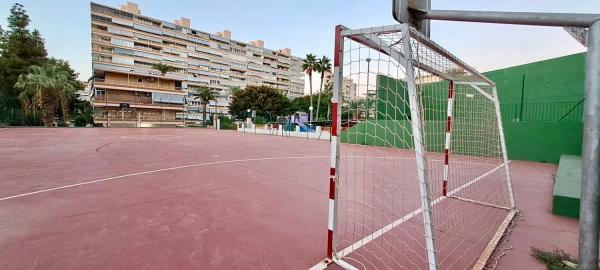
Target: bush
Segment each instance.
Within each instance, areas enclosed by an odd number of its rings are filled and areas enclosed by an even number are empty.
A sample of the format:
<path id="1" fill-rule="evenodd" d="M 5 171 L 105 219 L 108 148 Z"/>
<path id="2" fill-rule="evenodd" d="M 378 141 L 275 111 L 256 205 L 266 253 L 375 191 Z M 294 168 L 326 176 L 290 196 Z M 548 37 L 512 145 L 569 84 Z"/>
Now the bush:
<path id="1" fill-rule="evenodd" d="M 258 116 L 254 118 L 253 121 L 254 124 L 267 124 L 268 122 L 266 118 L 261 116 Z"/>
<path id="2" fill-rule="evenodd" d="M 236 130 L 237 128 L 236 124 L 228 117 L 222 116 L 219 117 L 220 121 L 220 128 L 226 130 Z"/>
<path id="3" fill-rule="evenodd" d="M 85 127 L 87 123 L 88 124 L 94 124 L 93 120 L 93 116 L 88 114 L 78 114 L 80 115 L 76 115 L 73 119 L 73 123 L 78 127 Z"/>

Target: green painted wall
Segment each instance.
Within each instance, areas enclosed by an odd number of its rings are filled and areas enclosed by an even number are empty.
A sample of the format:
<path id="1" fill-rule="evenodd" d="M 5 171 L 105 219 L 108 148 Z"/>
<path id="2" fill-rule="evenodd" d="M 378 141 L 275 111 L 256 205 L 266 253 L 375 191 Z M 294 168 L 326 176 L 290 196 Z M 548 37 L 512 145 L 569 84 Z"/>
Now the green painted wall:
<path id="1" fill-rule="evenodd" d="M 549 102 L 562 101 L 579 101 L 582 97 L 583 99 L 585 54 L 582 53 L 546 60 L 483 73 L 497 84 L 499 98 L 502 104 L 519 103 L 521 98 L 521 92 L 523 75 L 525 75 L 525 86 L 524 101 L 535 103 L 549 101 Z"/>
<path id="2" fill-rule="evenodd" d="M 581 155 L 582 127 L 585 54 L 581 53 L 484 73 L 497 84 L 508 154 L 510 159 L 557 163 L 562 154 Z M 378 75 L 377 82 L 377 119 L 361 123 L 341 134 L 343 142 L 403 148 L 412 147 L 411 132 L 406 120 L 410 120 L 410 113 L 407 101 L 406 83 Z M 446 109 L 445 91 L 439 91 L 448 87 L 446 82 L 430 84 L 423 89 L 423 105 L 426 117 L 425 132 L 426 140 L 432 151 L 443 151 L 443 132 Z M 458 134 L 454 136 L 480 136 L 471 140 L 486 144 L 493 143 L 498 138 L 487 138 L 486 131 L 491 127 L 485 127 L 477 132 Z M 455 125 L 460 125 L 461 115 L 472 118 L 470 107 L 461 107 L 458 96 L 455 102 Z M 467 154 L 470 148 L 454 145 L 453 150 Z M 483 123 L 491 126 L 495 123 Z"/>
<path id="3" fill-rule="evenodd" d="M 581 155 L 583 124 L 582 125 L 583 107 L 585 54 L 581 53 L 488 72 L 484 74 L 496 83 L 500 101 L 508 154 L 510 159 L 557 163 L 562 154 Z"/>
<path id="4" fill-rule="evenodd" d="M 507 145 L 507 150 L 509 158 L 515 160 L 526 160 L 540 162 L 558 163 L 561 154 L 581 155 L 581 151 L 583 131 L 583 123 L 541 122 L 505 122 L 503 123 Z"/>
<path id="5" fill-rule="evenodd" d="M 389 77 L 378 75 L 377 78 L 376 102 L 377 110 L 377 119 L 382 120 L 406 120 L 410 119 L 410 108 L 408 102 L 408 95 L 406 82 L 401 80 L 396 80 Z"/>
<path id="6" fill-rule="evenodd" d="M 377 76 L 377 83 L 376 98 L 370 99 L 377 104 L 365 105 L 374 109 L 376 105 L 377 117 L 371 116 L 341 134 L 341 142 L 348 143 L 400 148 L 413 148 L 412 129 L 406 82 L 383 76 Z M 452 152 L 463 155 L 498 157 L 501 152 L 497 128 L 497 122 L 495 118 L 484 121 L 479 121 L 494 115 L 494 109 L 492 102 L 472 88 L 463 87 L 455 96 L 453 120 L 453 133 Z M 423 131 L 427 151 L 444 152 L 447 117 L 447 101 L 449 81 L 441 81 L 424 85 L 421 89 L 421 98 L 424 116 Z M 482 109 L 473 110 L 473 106 L 477 106 Z M 371 102 L 368 98 L 365 103 Z"/>

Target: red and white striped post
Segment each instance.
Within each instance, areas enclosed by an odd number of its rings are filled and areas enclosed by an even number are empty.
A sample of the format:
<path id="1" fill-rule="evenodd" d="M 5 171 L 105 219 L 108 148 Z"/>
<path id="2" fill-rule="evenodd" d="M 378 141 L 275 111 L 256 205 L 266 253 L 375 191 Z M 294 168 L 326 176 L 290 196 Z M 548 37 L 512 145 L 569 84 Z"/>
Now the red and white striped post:
<path id="1" fill-rule="evenodd" d="M 331 149 L 329 187 L 329 202 L 327 250 L 327 259 L 333 259 L 334 254 L 334 229 L 336 225 L 336 210 L 337 206 L 336 197 L 336 187 L 339 147 L 338 131 L 340 130 L 341 116 L 339 109 L 341 80 L 343 76 L 341 66 L 343 54 L 342 26 L 338 25 L 335 30 L 334 63 L 334 78 L 333 93 L 331 101 L 332 122 L 331 133 Z"/>
<path id="2" fill-rule="evenodd" d="M 442 192 L 443 196 L 447 196 L 448 188 L 449 163 L 449 153 L 451 141 L 452 122 L 454 93 L 454 82 L 450 80 L 449 83 L 448 93 L 447 116 L 447 120 L 445 138 L 444 160 L 444 164 L 443 183 Z"/>

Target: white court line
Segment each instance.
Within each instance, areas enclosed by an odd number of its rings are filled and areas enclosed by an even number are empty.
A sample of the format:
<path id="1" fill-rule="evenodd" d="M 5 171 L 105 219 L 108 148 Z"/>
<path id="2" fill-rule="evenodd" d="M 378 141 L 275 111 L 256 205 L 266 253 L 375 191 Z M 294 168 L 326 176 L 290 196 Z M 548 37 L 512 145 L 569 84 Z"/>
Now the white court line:
<path id="1" fill-rule="evenodd" d="M 273 160 L 284 159 L 299 159 L 322 158 L 329 158 L 329 155 L 325 156 L 300 156 L 278 157 L 273 157 L 255 158 L 247 159 L 227 160 L 193 164 L 166 168 L 146 171 L 110 177 L 74 184 L 45 189 L 11 196 L 0 198 L 0 201 L 3 201 L 23 197 L 29 196 L 37 194 L 70 188 L 97 183 L 114 180 L 121 179 L 126 177 L 142 175 L 174 170 L 186 168 L 196 167 L 219 164 L 235 163 L 253 161 Z"/>
<path id="2" fill-rule="evenodd" d="M 348 254 L 361 247 L 376 239 L 385 233 L 389 231 L 414 217 L 419 214 L 422 213 L 423 209 L 419 208 L 402 217 L 389 224 L 369 235 L 358 241 L 346 248 L 336 254 L 338 258 L 342 258 Z M 451 196 L 455 194 L 485 177 L 504 166 L 504 164 L 502 164 L 468 182 L 450 191 L 446 197 L 441 197 L 431 202 L 431 207 L 441 202 L 447 198 L 447 196 Z"/>
<path id="3" fill-rule="evenodd" d="M 333 259 L 337 263 L 341 263 L 345 265 L 349 263 L 342 260 L 343 257 L 363 246 L 376 239 L 383 235 L 385 233 L 402 224 L 421 213 L 422 213 L 423 209 L 419 208 L 396 220 L 371 234 L 367 236 L 347 247 L 341 251 L 336 253 L 337 258 Z M 455 194 L 473 184 L 477 182 L 490 174 L 505 166 L 502 164 L 481 175 L 449 192 L 446 197 L 441 197 L 431 202 L 431 207 L 441 202 L 447 198 Z M 327 263 L 323 262 L 320 262 L 308 269 L 313 270 L 321 270 L 327 268 Z M 353 269 L 351 268 L 345 268 L 348 269 Z"/>
<path id="4" fill-rule="evenodd" d="M 122 175 L 99 179 L 85 182 L 62 186 L 46 189 L 0 198 L 0 201 L 3 201 L 42 193 L 70 188 L 107 181 L 119 179 L 131 176 L 143 175 L 148 174 L 179 169 L 211 165 L 220 164 L 267 160 L 288 159 L 296 159 L 319 158 L 328 158 L 331 156 L 327 155 L 328 156 L 302 156 L 280 157 L 272 157 L 248 159 L 243 159 L 219 161 L 178 166 L 154 170 L 140 172 Z M 363 156 L 345 156 L 346 158 L 361 157 Z M 394 158 L 392 157 L 369 157 L 372 158 Z M 397 158 L 398 160 L 411 159 L 413 158 Z M 452 192 L 456 192 L 463 187 L 459 187 Z M 496 168 L 487 173 L 490 173 L 498 168 Z M 449 195 L 453 194 L 451 191 Z"/>
<path id="5" fill-rule="evenodd" d="M 360 156 L 356 155 L 350 156 L 345 156 L 341 155 L 340 158 L 355 158 L 376 159 L 383 159 L 404 160 L 415 160 L 415 158 L 413 157 L 404 157 L 384 156 Z M 473 165 L 495 165 L 498 163 L 484 163 L 480 162 L 462 161 L 455 161 L 457 160 L 451 162 L 456 163 L 461 163 Z M 432 161 L 441 162 L 444 160 L 442 159 L 430 159 L 427 161 Z"/>
<path id="6" fill-rule="evenodd" d="M 72 140 L 78 138 L 87 140 L 92 139 L 102 139 L 106 138 L 121 139 L 141 139 L 164 138 L 181 138 L 181 135 L 147 135 L 133 136 L 129 135 L 129 136 L 124 135 L 122 136 L 109 136 L 87 137 L 45 137 L 41 138 L 37 137 L 33 138 L 0 138 L 0 141 L 4 140 L 5 141 L 10 141 L 33 140 Z M 42 136 L 44 135 L 39 135 Z"/>

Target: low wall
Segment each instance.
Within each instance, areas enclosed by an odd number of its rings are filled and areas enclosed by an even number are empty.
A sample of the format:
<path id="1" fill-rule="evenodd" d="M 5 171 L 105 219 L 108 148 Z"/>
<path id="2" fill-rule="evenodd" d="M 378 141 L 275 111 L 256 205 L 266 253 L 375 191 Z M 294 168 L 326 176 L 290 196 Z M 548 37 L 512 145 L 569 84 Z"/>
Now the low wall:
<path id="1" fill-rule="evenodd" d="M 507 146 L 508 158 L 515 160 L 524 160 L 540 162 L 558 163 L 561 154 L 574 155 L 580 155 L 583 135 L 583 124 L 570 122 L 549 122 L 534 121 L 530 122 L 503 122 L 504 129 Z M 342 143 L 346 143 L 401 148 L 413 148 L 412 132 L 409 121 L 371 120 L 357 124 L 349 129 L 345 129 L 340 137 Z M 482 153 L 472 153 L 468 151 L 479 149 L 492 142 L 491 140 L 482 140 L 477 138 L 478 134 L 470 134 L 467 129 L 464 133 L 457 128 L 455 136 L 460 136 L 463 141 L 471 141 L 476 145 L 470 145 L 463 143 L 453 145 L 452 151 L 467 155 L 476 155 Z M 439 143 L 444 141 L 444 133 L 440 132 L 444 130 L 444 122 L 436 121 L 429 121 L 425 123 L 426 130 L 435 131 L 426 135 L 426 143 L 431 146 L 430 151 L 439 152 L 443 151 L 443 144 Z M 469 140 L 468 136 L 476 136 Z"/>
<path id="2" fill-rule="evenodd" d="M 270 125 L 243 124 L 239 124 L 237 130 L 238 132 L 258 134 L 277 136 L 288 137 L 294 137 L 310 139 L 329 141 L 331 136 L 329 131 L 323 131 L 320 126 L 317 126 L 315 132 L 301 132 L 297 129 L 296 131 L 284 131 L 281 124 L 278 128 L 274 128 Z"/>
<path id="3" fill-rule="evenodd" d="M 574 218 L 578 218 L 580 213 L 581 177 L 581 156 L 563 155 L 560 160 L 555 179 L 553 194 L 553 205 L 552 210 L 553 214 Z"/>

